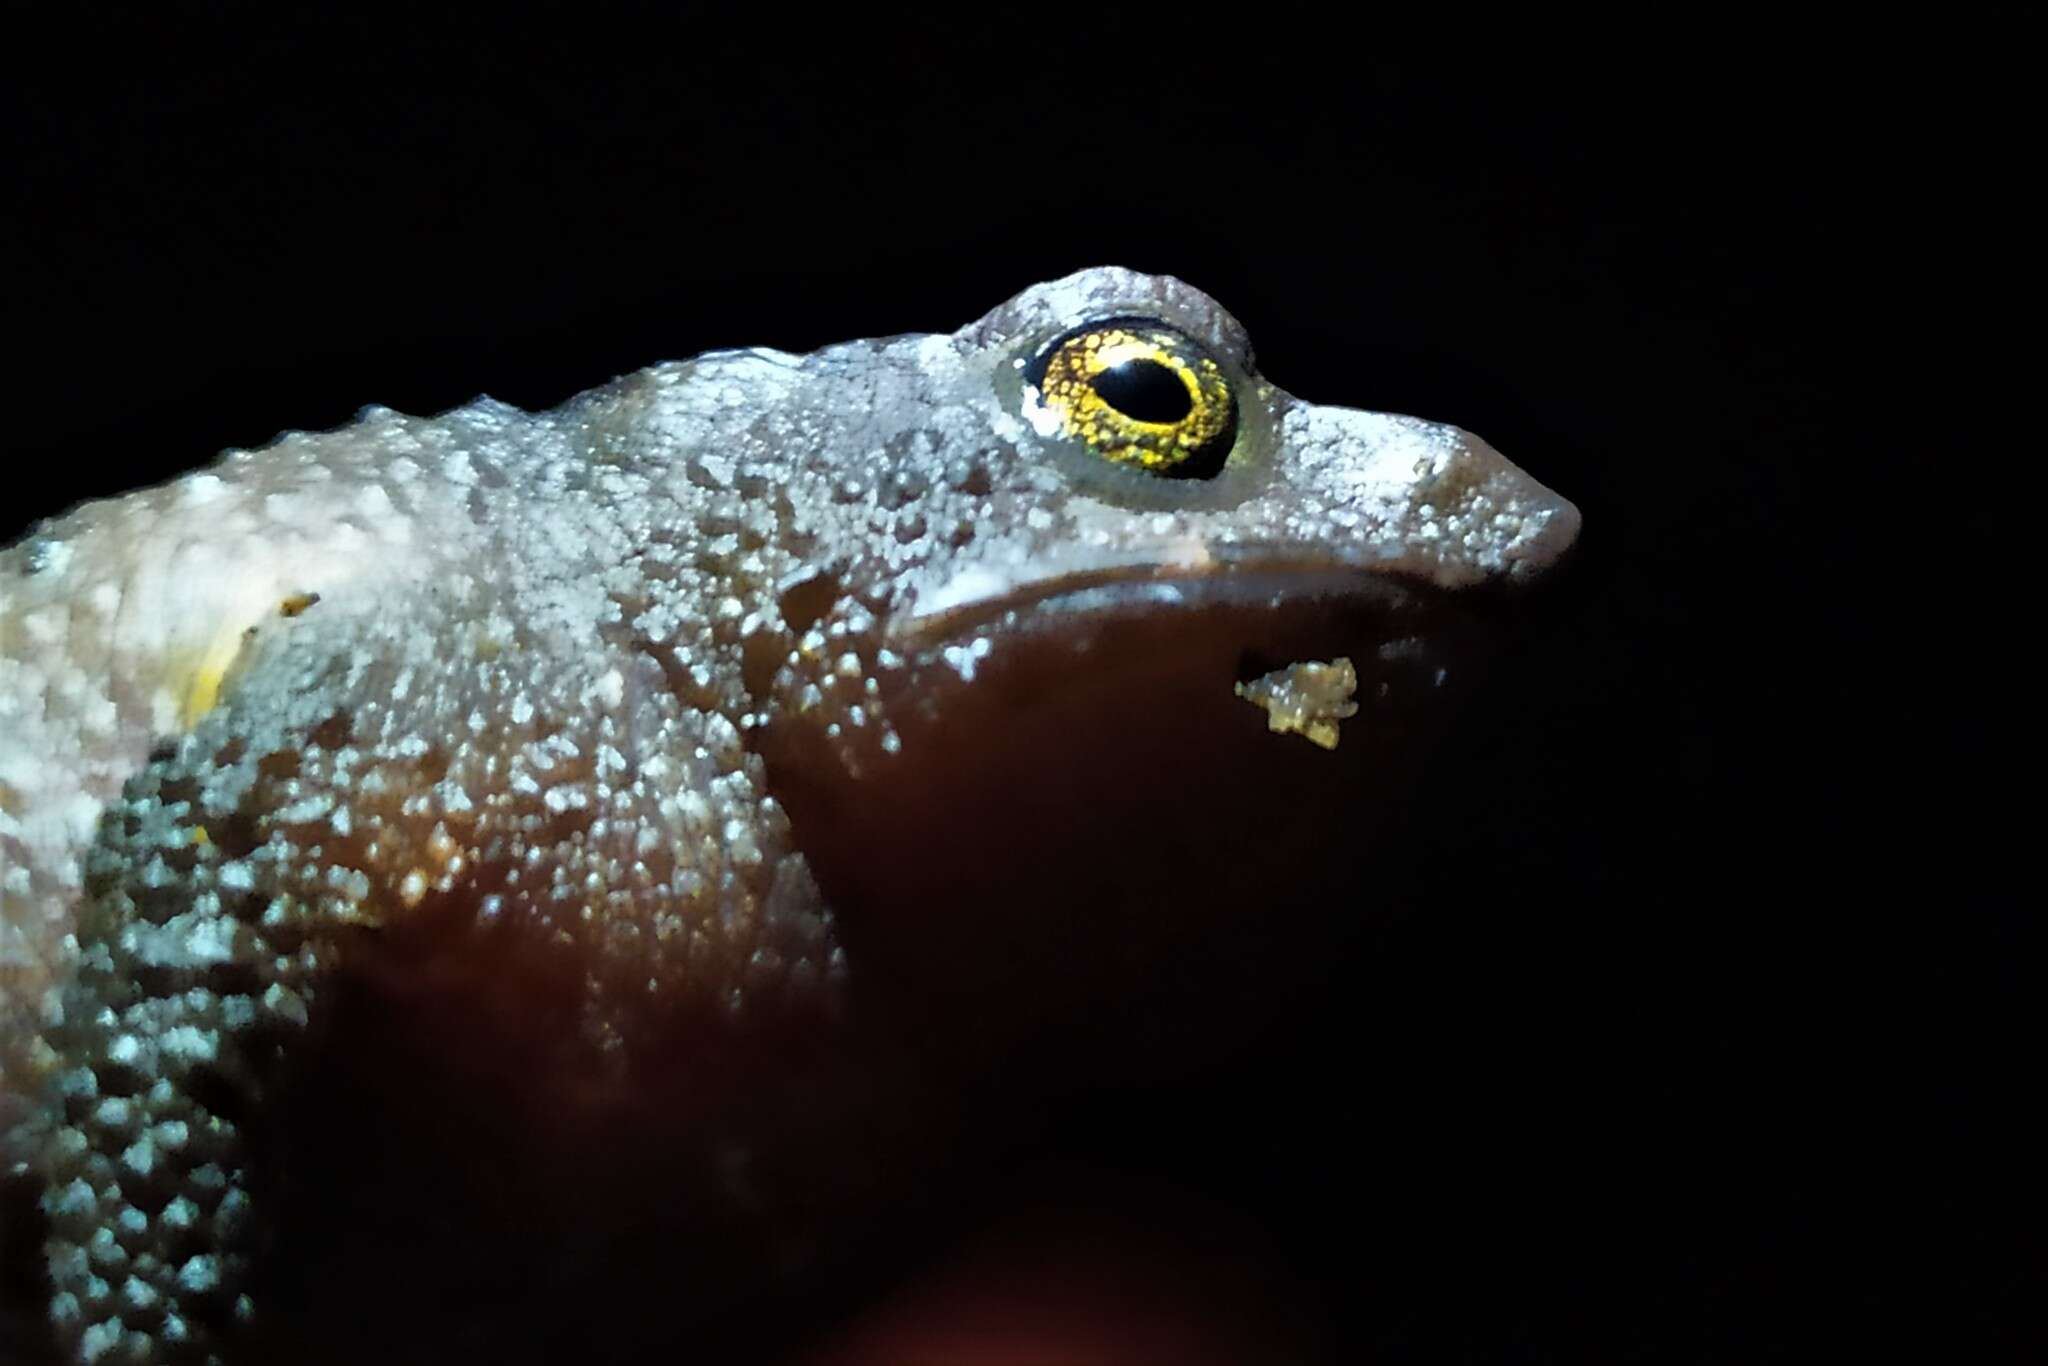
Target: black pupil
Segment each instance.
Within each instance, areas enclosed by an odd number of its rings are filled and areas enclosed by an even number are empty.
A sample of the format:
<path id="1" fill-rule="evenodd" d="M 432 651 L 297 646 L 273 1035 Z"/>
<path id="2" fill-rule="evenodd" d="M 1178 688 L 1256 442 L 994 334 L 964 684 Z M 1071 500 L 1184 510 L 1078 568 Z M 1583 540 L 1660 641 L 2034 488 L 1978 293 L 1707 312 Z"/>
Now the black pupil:
<path id="1" fill-rule="evenodd" d="M 1179 376 L 1164 364 L 1152 359 L 1133 359 L 1103 371 L 1094 378 L 1093 388 L 1105 402 L 1135 420 L 1156 423 L 1173 423 L 1185 418 L 1193 408 L 1192 399 Z"/>

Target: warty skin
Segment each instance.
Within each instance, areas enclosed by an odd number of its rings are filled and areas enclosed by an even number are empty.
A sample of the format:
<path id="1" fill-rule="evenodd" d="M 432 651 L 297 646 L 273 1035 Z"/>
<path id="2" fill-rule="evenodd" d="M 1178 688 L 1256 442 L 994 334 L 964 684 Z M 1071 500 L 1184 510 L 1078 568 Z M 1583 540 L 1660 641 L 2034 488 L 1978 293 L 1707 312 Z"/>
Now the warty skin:
<path id="1" fill-rule="evenodd" d="M 339 1208 L 425 1204 L 492 1237 L 581 1247 L 579 1265 L 544 1284 L 681 1286 L 679 1302 L 710 1304 L 798 1265 L 887 1204 L 961 1123 L 943 1095 L 1035 1036 L 1098 1039 L 1159 927 L 1144 909 L 1199 884 L 1236 906 L 1319 860 L 1356 778 L 1233 699 L 1236 678 L 1340 647 L 1366 649 L 1353 750 L 1397 750 L 1443 680 L 1461 600 L 1540 578 L 1576 536 L 1577 511 L 1469 434 L 1413 419 L 1301 403 L 1256 374 L 1241 327 L 1181 281 L 1105 267 L 1030 289 L 956 333 L 847 343 L 804 356 L 754 349 L 655 366 L 536 415 L 485 399 L 430 419 L 367 408 L 348 428 L 282 438 L 159 488 L 81 507 L 0 554 L 0 1111 L 15 1190 L 34 1192 L 51 1340 L 61 1360 L 155 1363 L 408 1350 L 402 1330 L 354 1325 L 325 1349 L 307 1337 L 368 1257 Z M 1161 478 L 1061 429 L 1032 382 L 1032 362 L 1080 328 L 1127 317 L 1163 323 L 1214 365 L 1236 402 L 1227 460 L 1198 478 Z M 1286 818 L 1214 823 L 1188 841 L 1168 803 L 1209 813 L 1259 784 L 1298 794 Z M 393 1326 L 453 1295 L 425 1254 L 388 1258 Z M 357 1194 L 324 1205 L 322 1163 Z M 1152 919 L 1126 946 L 1103 928 Z"/>

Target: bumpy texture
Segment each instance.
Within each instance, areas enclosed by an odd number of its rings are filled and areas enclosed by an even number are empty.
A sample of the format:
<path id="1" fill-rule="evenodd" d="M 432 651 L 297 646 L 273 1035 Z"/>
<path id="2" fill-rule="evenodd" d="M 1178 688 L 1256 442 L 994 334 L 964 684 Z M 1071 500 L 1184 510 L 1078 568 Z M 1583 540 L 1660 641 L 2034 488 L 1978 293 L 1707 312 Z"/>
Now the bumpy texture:
<path id="1" fill-rule="evenodd" d="M 537 415 L 484 400 L 428 420 L 370 408 L 344 430 L 284 438 L 161 488 L 81 508 L 0 554 L 0 1117 L 17 1177 L 38 1182 L 48 1227 L 49 1322 L 72 1360 L 144 1363 L 219 1359 L 252 1314 L 247 1263 L 262 1228 L 238 1125 L 288 1073 L 333 974 L 409 923 L 454 918 L 576 965 L 568 1066 L 602 1077 L 651 1039 L 833 1029 L 851 963 L 750 737 L 768 727 L 804 729 L 850 782 L 900 756 L 903 712 L 973 680 L 978 661 L 1041 602 L 1104 586 L 1172 584 L 1301 567 L 1399 577 L 1450 589 L 1538 573 L 1573 539 L 1576 511 L 1467 434 L 1423 421 L 1302 404 L 1258 378 L 1235 320 L 1180 281 L 1102 268 L 1029 290 L 959 333 L 848 343 L 802 357 L 749 349 L 656 366 Z M 1207 354 L 1236 391 L 1235 445 L 1209 478 L 1169 480 L 1105 458 L 1046 416 L 1026 369 L 1048 344 L 1097 319 L 1160 321 Z"/>

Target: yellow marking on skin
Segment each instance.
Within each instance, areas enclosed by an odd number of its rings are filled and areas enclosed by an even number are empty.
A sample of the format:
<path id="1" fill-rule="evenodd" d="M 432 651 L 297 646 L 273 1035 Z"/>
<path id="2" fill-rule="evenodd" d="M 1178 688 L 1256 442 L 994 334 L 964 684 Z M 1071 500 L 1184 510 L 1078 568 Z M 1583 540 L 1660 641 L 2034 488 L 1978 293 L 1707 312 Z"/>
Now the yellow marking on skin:
<path id="1" fill-rule="evenodd" d="M 248 632 L 237 627 L 216 632 L 212 641 L 200 652 L 185 681 L 180 716 L 181 727 L 189 730 L 218 703 L 223 682 L 245 644 Z M 178 671 L 174 668 L 172 672 L 174 680 Z"/>
<path id="2" fill-rule="evenodd" d="M 171 694 L 179 699 L 179 725 L 187 731 L 218 705 L 226 682 L 246 647 L 258 633 L 262 609 L 251 606 L 242 608 L 252 615 L 224 618 L 204 647 L 171 650 L 164 672 L 164 681 Z M 294 619 L 322 599 L 316 592 L 300 592 L 275 600 L 277 614 Z"/>

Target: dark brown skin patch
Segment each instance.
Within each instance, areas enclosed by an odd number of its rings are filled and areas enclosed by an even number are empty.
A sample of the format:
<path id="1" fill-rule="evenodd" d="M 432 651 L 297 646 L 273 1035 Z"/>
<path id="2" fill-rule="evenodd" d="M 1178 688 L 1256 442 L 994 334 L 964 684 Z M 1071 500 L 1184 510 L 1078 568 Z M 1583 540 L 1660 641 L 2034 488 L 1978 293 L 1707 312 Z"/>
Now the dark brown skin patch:
<path id="1" fill-rule="evenodd" d="M 581 1040 L 584 962 L 518 933 L 481 933 L 463 907 L 424 907 L 333 979 L 309 1061 L 270 1102 L 255 1148 L 267 1177 L 258 1183 L 279 1234 L 256 1271 L 267 1327 L 250 1344 L 253 1360 L 441 1362 L 462 1351 L 500 1362 L 626 1361 L 694 1339 L 709 1307 L 729 1300 L 743 1310 L 811 1254 L 811 1229 L 869 1219 L 908 1165 L 937 1155 L 857 1128 L 888 1079 L 854 1071 L 830 1033 L 803 1019 L 737 1030 L 714 1012 L 652 1000 L 621 1055 L 598 1059 Z M 892 1124 L 944 1141 L 906 1104 L 883 1110 Z M 519 1303 L 546 1307 L 536 1318 L 503 1312 Z M 819 1150 L 840 1152 L 840 1163 L 817 1164 Z"/>
<path id="2" fill-rule="evenodd" d="M 1022 1048 L 1041 1060 L 1054 1088 L 1127 1066 L 1185 1068 L 1257 1036 L 1244 1025 L 1323 960 L 1319 945 L 1362 928 L 1350 918 L 1382 818 L 1404 798 L 1420 754 L 1442 726 L 1475 658 L 1475 609 L 1419 593 L 1392 601 L 1321 599 L 1292 604 L 1128 610 L 1001 636 L 970 682 L 960 682 L 920 720 L 904 722 L 903 754 L 852 781 L 808 751 L 809 732 L 771 727 L 757 739 L 771 778 L 862 970 L 860 1001 L 977 1076 L 989 1057 Z M 1344 750 L 1333 754 L 1276 736 L 1233 693 L 1236 677 L 1329 648 L 1352 648 L 1361 660 L 1361 710 Z M 1420 631 L 1439 639 L 1423 657 L 1376 661 L 1376 642 Z"/>

